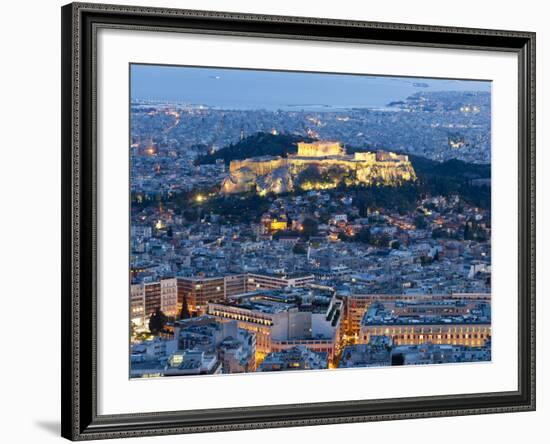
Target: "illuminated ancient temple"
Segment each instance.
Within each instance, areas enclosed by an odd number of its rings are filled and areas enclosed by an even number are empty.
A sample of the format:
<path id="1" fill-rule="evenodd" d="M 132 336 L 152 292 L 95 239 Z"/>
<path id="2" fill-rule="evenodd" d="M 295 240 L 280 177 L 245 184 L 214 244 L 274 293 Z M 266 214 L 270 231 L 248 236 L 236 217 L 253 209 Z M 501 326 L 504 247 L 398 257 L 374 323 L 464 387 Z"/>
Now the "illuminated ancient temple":
<path id="1" fill-rule="evenodd" d="M 254 191 L 261 195 L 272 193 L 276 194 L 293 191 L 298 188 L 305 190 L 324 189 L 334 188 L 343 183 L 347 186 L 361 185 L 365 186 L 380 185 L 399 186 L 406 182 L 416 181 L 416 174 L 407 156 L 384 151 L 372 152 L 356 152 L 349 155 L 339 142 L 325 141 L 317 141 L 312 143 L 300 142 L 296 154 L 291 154 L 285 158 L 278 156 L 264 156 L 240 160 L 231 161 L 228 176 L 224 179 L 221 189 L 224 194 L 240 193 Z M 306 170 L 313 171 L 313 174 L 305 174 Z"/>

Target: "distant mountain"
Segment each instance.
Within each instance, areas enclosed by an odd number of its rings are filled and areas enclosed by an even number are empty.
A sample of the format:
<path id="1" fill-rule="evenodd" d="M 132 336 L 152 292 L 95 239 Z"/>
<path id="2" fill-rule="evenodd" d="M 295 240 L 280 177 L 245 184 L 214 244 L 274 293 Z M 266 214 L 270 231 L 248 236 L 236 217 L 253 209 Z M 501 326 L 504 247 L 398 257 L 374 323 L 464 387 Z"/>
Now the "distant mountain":
<path id="1" fill-rule="evenodd" d="M 236 143 L 223 148 L 213 153 L 197 157 L 196 164 L 212 164 L 218 159 L 223 159 L 224 163 L 228 164 L 233 160 L 240 160 L 248 158 L 263 156 L 280 156 L 285 157 L 289 154 L 293 154 L 297 152 L 297 142 L 310 142 L 314 139 L 302 136 L 290 134 L 281 134 L 275 135 L 268 133 L 257 133 Z"/>

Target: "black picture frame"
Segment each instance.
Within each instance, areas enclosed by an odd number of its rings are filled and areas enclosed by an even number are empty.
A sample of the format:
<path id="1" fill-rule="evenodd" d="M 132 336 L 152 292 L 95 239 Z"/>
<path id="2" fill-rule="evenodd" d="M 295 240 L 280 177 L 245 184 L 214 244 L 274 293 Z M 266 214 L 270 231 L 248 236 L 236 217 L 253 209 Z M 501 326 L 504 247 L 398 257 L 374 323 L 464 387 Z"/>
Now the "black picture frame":
<path id="1" fill-rule="evenodd" d="M 325 424 L 526 411 L 535 410 L 535 33 L 525 32 L 293 17 L 77 3 L 62 7 L 62 80 L 62 434 L 66 439 L 77 440 Z M 519 137 L 518 142 L 519 184 L 518 353 L 518 391 L 458 395 L 233 408 L 101 416 L 97 414 L 96 347 L 96 176 L 95 42 L 97 29 L 102 27 L 222 34 L 362 43 L 368 43 L 511 52 L 517 54 L 519 69 Z"/>

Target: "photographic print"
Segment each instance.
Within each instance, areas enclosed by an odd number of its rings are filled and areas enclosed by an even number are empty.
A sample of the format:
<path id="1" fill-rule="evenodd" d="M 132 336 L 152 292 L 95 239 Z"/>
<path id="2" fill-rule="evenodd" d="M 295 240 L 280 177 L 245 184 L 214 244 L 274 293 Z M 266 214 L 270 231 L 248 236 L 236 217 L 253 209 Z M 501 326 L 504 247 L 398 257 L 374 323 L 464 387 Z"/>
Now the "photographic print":
<path id="1" fill-rule="evenodd" d="M 209 375 L 308 370 L 343 371 L 350 368 L 491 362 L 491 81 L 356 74 L 257 70 L 252 69 L 130 64 L 130 78 L 130 261 L 129 266 L 130 378 Z"/>

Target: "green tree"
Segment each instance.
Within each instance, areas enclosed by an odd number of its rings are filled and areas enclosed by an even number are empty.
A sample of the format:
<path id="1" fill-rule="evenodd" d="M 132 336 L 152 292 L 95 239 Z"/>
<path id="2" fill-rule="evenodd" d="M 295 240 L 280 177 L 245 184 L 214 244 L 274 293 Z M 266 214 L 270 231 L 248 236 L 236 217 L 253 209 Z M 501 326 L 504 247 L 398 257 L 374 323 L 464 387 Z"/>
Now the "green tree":
<path id="1" fill-rule="evenodd" d="M 424 266 L 429 265 L 434 261 L 428 256 L 420 256 L 421 266 Z"/>
<path id="2" fill-rule="evenodd" d="M 182 308 L 180 312 L 179 319 L 182 320 L 189 319 L 191 316 L 187 302 L 187 298 L 188 297 L 184 296 L 182 304 Z"/>
<path id="3" fill-rule="evenodd" d="M 347 241 L 351 241 L 353 239 L 345 233 L 344 232 L 340 232 L 339 234 L 338 232 L 338 239 L 345 242 Z"/>
<path id="4" fill-rule="evenodd" d="M 167 320 L 168 320 L 165 314 L 161 310 L 159 306 L 152 314 L 149 320 L 149 331 L 154 335 L 158 335 L 163 329 L 166 324 Z"/>
<path id="5" fill-rule="evenodd" d="M 312 236 L 316 236 L 318 233 L 318 224 L 317 220 L 309 217 L 304 219 L 302 223 L 303 231 L 303 235 L 308 239 Z"/>
<path id="6" fill-rule="evenodd" d="M 467 240 L 471 240 L 474 238 L 473 231 L 472 229 L 471 231 L 470 224 L 468 223 L 466 223 L 464 227 L 464 239 Z"/>
<path id="7" fill-rule="evenodd" d="M 307 249 L 305 245 L 302 243 L 299 242 L 295 244 L 293 248 L 293 253 L 296 254 L 304 255 L 307 253 Z"/>
<path id="8" fill-rule="evenodd" d="M 193 209 L 187 209 L 183 211 L 183 215 L 187 221 L 192 222 L 196 222 L 198 218 L 198 212 Z"/>
<path id="9" fill-rule="evenodd" d="M 425 217 L 421 215 L 417 215 L 415 218 L 414 222 L 417 229 L 424 229 L 427 227 L 427 223 Z"/>
<path id="10" fill-rule="evenodd" d="M 137 330 L 136 325 L 132 320 L 131 325 L 131 338 L 135 338 L 137 334 Z"/>
<path id="11" fill-rule="evenodd" d="M 260 132 L 249 136 L 238 142 L 227 146 L 210 154 L 199 156 L 196 160 L 195 164 L 211 164 L 215 163 L 216 159 L 223 159 L 226 164 L 229 164 L 231 160 L 243 159 L 267 155 L 287 157 L 288 154 L 293 154 L 297 152 L 297 143 L 302 141 L 311 142 L 313 139 L 299 135 L 285 134 L 271 135 L 273 134 Z"/>
<path id="12" fill-rule="evenodd" d="M 356 236 L 356 240 L 359 242 L 368 244 L 371 243 L 371 232 L 369 227 L 364 227 L 358 232 Z"/>
<path id="13" fill-rule="evenodd" d="M 389 247 L 391 240 L 391 238 L 389 234 L 387 233 L 383 233 L 378 239 L 378 245 L 381 247 Z"/>

